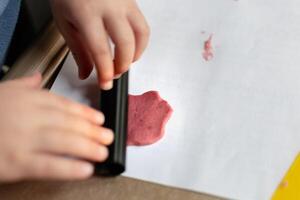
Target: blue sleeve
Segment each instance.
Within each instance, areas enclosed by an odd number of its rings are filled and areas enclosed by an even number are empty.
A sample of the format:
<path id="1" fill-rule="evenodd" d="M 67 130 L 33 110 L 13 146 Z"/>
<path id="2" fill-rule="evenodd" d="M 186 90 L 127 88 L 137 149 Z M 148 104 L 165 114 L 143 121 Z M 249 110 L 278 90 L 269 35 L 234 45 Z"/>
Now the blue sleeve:
<path id="1" fill-rule="evenodd" d="M 13 34 L 18 17 L 20 8 L 20 1 L 22 0 L 0 0 L 0 66 L 1 68 L 5 58 L 5 56 L 7 51 Z"/>
<path id="2" fill-rule="evenodd" d="M 1 16 L 7 5 L 9 0 L 0 0 L 0 16 Z"/>

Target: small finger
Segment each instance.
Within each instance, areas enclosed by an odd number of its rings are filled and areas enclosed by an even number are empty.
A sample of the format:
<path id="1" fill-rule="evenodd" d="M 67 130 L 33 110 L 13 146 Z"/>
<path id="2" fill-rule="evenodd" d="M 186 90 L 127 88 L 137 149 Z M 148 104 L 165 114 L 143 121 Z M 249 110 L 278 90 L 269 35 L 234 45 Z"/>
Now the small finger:
<path id="1" fill-rule="evenodd" d="M 70 114 L 66 113 L 61 113 L 53 110 L 48 112 L 48 115 L 51 115 L 51 120 L 46 124 L 48 124 L 45 128 L 49 128 L 53 127 L 60 130 L 64 132 L 75 134 L 86 137 L 100 144 L 107 145 L 111 144 L 113 142 L 114 136 L 112 130 L 102 127 L 97 124 L 90 123 L 89 121 L 75 115 Z"/>
<path id="2" fill-rule="evenodd" d="M 110 17 L 106 19 L 105 20 L 105 24 L 107 28 L 109 34 L 111 38 L 115 45 L 115 56 L 114 60 L 115 68 L 115 74 L 121 74 L 125 72 L 129 69 L 130 65 L 133 61 L 134 54 L 135 50 L 135 41 L 133 32 L 129 23 L 127 19 L 125 18 L 122 19 Z"/>
<path id="3" fill-rule="evenodd" d="M 55 154 L 64 155 L 86 160 L 102 162 L 108 157 L 108 149 L 104 146 L 97 143 L 85 137 L 80 136 L 76 134 L 68 133 L 64 133 L 58 130 L 56 131 L 50 130 L 45 132 L 39 137 L 39 141 L 37 143 L 37 149 L 42 152 L 46 152 Z"/>
<path id="4" fill-rule="evenodd" d="M 102 125 L 104 122 L 104 117 L 103 113 L 97 110 L 87 106 L 70 100 L 64 97 L 50 93 L 49 94 L 46 90 L 45 92 L 47 97 L 47 101 L 50 105 L 50 109 L 59 109 L 60 111 L 69 113 L 83 118 L 92 122 L 96 124 Z"/>
<path id="5" fill-rule="evenodd" d="M 65 180 L 85 179 L 89 177 L 93 174 L 94 168 L 92 164 L 88 162 L 80 160 L 63 157 L 44 153 L 40 153 L 32 157 L 32 159 L 28 160 L 26 177 L 24 178 L 39 179 Z"/>
<path id="6" fill-rule="evenodd" d="M 60 26 L 61 26 L 65 28 L 60 28 L 61 32 L 65 38 L 66 42 L 69 47 L 76 62 L 78 66 L 78 74 L 80 79 L 86 79 L 90 74 L 92 72 L 93 66 L 92 58 L 86 45 L 83 41 L 80 35 L 75 27 L 71 24 L 65 21 L 62 21 Z"/>
<path id="7" fill-rule="evenodd" d="M 131 12 L 128 17 L 130 23 L 134 32 L 135 38 L 135 50 L 134 61 L 138 60 L 144 51 L 147 46 L 149 39 L 150 33 L 150 29 L 142 13 L 139 10 L 135 12 Z"/>
<path id="8" fill-rule="evenodd" d="M 79 28 L 83 37 L 83 38 L 87 45 L 90 51 L 96 67 L 98 79 L 99 84 L 102 89 L 107 90 L 111 89 L 113 85 L 112 81 L 114 74 L 114 70 L 112 58 L 109 45 L 108 44 L 108 40 L 106 31 L 103 23 L 99 21 L 88 21 L 81 24 Z"/>

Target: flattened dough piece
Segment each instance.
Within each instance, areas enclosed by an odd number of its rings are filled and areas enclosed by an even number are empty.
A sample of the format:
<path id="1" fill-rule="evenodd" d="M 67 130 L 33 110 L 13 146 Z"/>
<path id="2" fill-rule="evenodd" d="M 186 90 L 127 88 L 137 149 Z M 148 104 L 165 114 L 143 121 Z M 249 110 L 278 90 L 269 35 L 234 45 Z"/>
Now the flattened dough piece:
<path id="1" fill-rule="evenodd" d="M 162 138 L 164 134 L 164 130 L 165 126 L 171 115 L 173 110 L 169 104 L 159 96 L 158 92 L 154 91 L 150 91 L 140 95 L 135 96 L 133 95 L 129 95 L 128 121 L 128 132 L 127 145 L 131 145 L 140 146 L 153 144 Z"/>

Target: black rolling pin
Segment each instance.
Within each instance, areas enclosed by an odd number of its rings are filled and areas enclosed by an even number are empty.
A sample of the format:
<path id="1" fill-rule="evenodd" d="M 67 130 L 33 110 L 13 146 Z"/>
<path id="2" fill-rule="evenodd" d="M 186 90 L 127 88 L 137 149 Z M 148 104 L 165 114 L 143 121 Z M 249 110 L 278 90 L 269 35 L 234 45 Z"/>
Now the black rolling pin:
<path id="1" fill-rule="evenodd" d="M 126 161 L 126 153 L 127 133 L 127 129 L 128 95 L 128 72 L 118 79 L 119 80 L 114 80 L 114 86 L 111 90 L 107 91 L 101 91 L 100 104 L 100 110 L 105 114 L 105 120 L 104 127 L 111 128 L 114 132 L 114 141 L 109 147 L 109 156 L 107 160 L 103 163 L 95 163 L 95 170 L 94 174 L 102 176 L 115 176 L 120 174 L 125 171 Z"/>

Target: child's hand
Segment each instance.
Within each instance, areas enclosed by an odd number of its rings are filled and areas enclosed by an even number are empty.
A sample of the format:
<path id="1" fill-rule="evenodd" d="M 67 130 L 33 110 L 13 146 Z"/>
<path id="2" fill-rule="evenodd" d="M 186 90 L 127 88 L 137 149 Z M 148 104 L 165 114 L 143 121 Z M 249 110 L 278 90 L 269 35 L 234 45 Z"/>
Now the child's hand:
<path id="1" fill-rule="evenodd" d="M 57 24 L 72 52 L 79 67 L 79 77 L 83 79 L 87 78 L 91 72 L 94 64 L 97 71 L 99 84 L 103 90 L 112 88 L 112 80 L 128 70 L 131 63 L 139 58 L 144 50 L 147 44 L 149 36 L 149 28 L 142 14 L 134 0 L 51 0 L 52 10 Z M 110 37 L 115 45 L 115 52 L 111 52 L 108 39 Z"/>
<path id="2" fill-rule="evenodd" d="M 104 146 L 111 143 L 113 139 L 113 135 L 111 131 L 100 126 L 104 120 L 104 116 L 99 112 L 87 107 L 39 89 L 41 78 L 39 74 L 30 77 L 6 82 L 0 84 L 0 111 L 1 115 L 0 120 L 0 181 L 15 181 L 25 179 L 78 179 L 85 178 L 91 175 L 93 171 L 93 166 L 88 162 L 83 160 L 94 161 L 102 161 L 106 159 L 108 154 L 108 149 Z"/>

